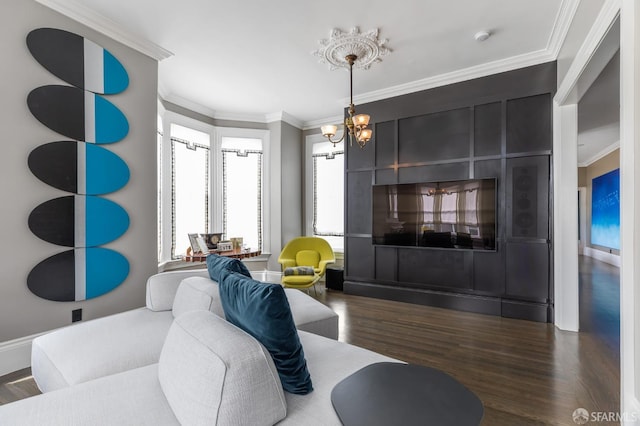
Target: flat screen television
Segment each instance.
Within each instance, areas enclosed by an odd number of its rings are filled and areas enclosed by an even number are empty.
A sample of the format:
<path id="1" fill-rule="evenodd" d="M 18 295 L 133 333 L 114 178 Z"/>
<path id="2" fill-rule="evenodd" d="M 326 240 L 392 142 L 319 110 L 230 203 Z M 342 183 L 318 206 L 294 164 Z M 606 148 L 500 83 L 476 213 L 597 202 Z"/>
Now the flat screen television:
<path id="1" fill-rule="evenodd" d="M 496 178 L 384 185 L 373 185 L 372 203 L 373 207 L 372 233 L 373 244 L 382 245 L 426 247 L 453 249 L 484 250 L 496 250 L 496 206 L 497 182 Z"/>

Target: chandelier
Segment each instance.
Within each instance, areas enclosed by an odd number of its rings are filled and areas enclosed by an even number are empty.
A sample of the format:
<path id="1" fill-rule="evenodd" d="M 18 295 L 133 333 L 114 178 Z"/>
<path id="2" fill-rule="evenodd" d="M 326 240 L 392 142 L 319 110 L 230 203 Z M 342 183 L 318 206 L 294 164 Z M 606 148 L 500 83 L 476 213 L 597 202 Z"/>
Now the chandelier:
<path id="1" fill-rule="evenodd" d="M 327 137 L 329 141 L 335 145 L 343 140 L 348 132 L 350 145 L 352 145 L 354 138 L 361 148 L 371 139 L 373 133 L 371 129 L 367 128 L 370 120 L 370 116 L 366 114 L 361 114 L 355 115 L 355 107 L 353 101 L 353 65 L 358 56 L 354 54 L 348 54 L 345 58 L 349 65 L 350 85 L 350 102 L 348 110 L 348 117 L 345 118 L 344 125 L 344 131 L 342 137 L 338 140 L 331 139 L 336 135 L 337 129 L 337 125 L 327 125 L 321 126 L 322 135 Z"/>
<path id="2" fill-rule="evenodd" d="M 390 49 L 385 46 L 386 39 L 378 40 L 378 29 L 372 29 L 362 34 L 356 26 L 348 32 L 344 32 L 338 29 L 333 29 L 329 40 L 324 39 L 319 41 L 321 47 L 312 53 L 320 58 L 320 62 L 329 64 L 331 70 L 344 67 L 348 64 L 350 81 L 350 103 L 347 111 L 348 115 L 344 120 L 344 130 L 340 139 L 334 139 L 338 130 L 338 126 L 333 124 L 320 126 L 322 133 L 334 146 L 344 140 L 348 136 L 351 146 L 354 140 L 362 149 L 371 139 L 374 131 L 368 127 L 371 116 L 364 114 L 356 114 L 353 98 L 353 70 L 354 64 L 359 68 L 368 69 L 372 63 L 381 61 L 381 57 L 389 53 Z"/>

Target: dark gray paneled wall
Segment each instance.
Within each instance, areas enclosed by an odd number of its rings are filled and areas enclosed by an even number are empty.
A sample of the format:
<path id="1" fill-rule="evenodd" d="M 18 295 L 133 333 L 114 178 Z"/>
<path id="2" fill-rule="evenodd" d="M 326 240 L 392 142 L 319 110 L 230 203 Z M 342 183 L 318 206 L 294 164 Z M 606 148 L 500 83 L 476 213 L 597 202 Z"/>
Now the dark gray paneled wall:
<path id="1" fill-rule="evenodd" d="M 551 321 L 553 313 L 551 270 L 551 210 L 552 98 L 556 88 L 556 63 L 552 62 L 358 106 L 358 112 L 369 113 L 374 121 L 374 140 L 363 149 L 346 146 L 346 292 L 540 321 Z M 484 252 L 413 247 L 374 246 L 371 239 L 371 185 L 497 177 L 497 251 Z"/>

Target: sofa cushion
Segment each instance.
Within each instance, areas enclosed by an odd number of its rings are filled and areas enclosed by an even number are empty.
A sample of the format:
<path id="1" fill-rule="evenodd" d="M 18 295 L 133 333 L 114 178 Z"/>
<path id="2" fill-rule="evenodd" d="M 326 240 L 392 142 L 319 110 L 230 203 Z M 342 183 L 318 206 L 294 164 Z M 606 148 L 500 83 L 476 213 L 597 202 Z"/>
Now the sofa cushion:
<path id="1" fill-rule="evenodd" d="M 41 392 L 47 392 L 97 378 L 158 362 L 159 357 L 165 338 L 173 320 L 171 311 L 155 312 L 141 308 L 85 322 L 78 322 L 34 339 L 32 345 L 31 363 L 32 373 Z"/>
<path id="2" fill-rule="evenodd" d="M 146 286 L 146 306 L 149 310 L 156 311 L 168 311 L 172 310 L 174 299 L 178 286 L 184 278 L 195 276 L 209 277 L 208 270 L 192 270 L 164 272 L 153 275 L 148 278 Z"/>
<path id="3" fill-rule="evenodd" d="M 224 317 L 224 312 L 220 300 L 217 283 L 208 278 L 200 277 L 191 277 L 183 280 L 178 289 L 174 300 L 172 312 L 175 318 L 184 313 L 195 310 L 205 310 L 210 311 L 219 316 Z"/>
<path id="4" fill-rule="evenodd" d="M 192 311 L 177 317 L 168 334 L 159 360 L 158 377 L 163 391 L 177 419 L 184 425 L 204 424 L 272 425 L 286 416 L 286 403 L 275 368 L 269 354 L 261 344 L 241 330 L 208 311 Z"/>
<path id="5" fill-rule="evenodd" d="M 220 276 L 222 271 L 226 269 L 239 273 L 247 277 L 251 277 L 250 273 L 246 266 L 238 259 L 221 256 L 214 254 L 209 254 L 206 259 L 207 267 L 211 279 L 220 283 Z"/>
<path id="6" fill-rule="evenodd" d="M 115 425 L 156 426 L 176 426 L 180 425 L 166 399 L 158 382 L 158 363 L 95 379 L 85 383 L 27 398 L 5 405 L 0 405 L 0 426 L 68 426 L 72 425 L 111 426 Z"/>
<path id="7" fill-rule="evenodd" d="M 234 272 L 223 271 L 219 286 L 221 300 L 227 320 L 239 327 L 254 337 L 264 345 L 270 353 L 277 369 L 284 390 L 291 393 L 306 394 L 313 390 L 310 376 L 307 368 L 303 349 L 298 336 L 286 295 L 282 286 L 278 284 L 269 284 L 256 281 Z"/>
<path id="8" fill-rule="evenodd" d="M 369 350 L 341 342 L 327 339 L 317 335 L 300 331 L 299 337 L 306 350 L 308 368 L 314 379 L 314 392 L 308 395 L 298 395 L 285 393 L 287 404 L 287 417 L 277 426 L 296 426 L 300 425 L 311 426 L 338 426 L 342 425 L 332 405 L 330 396 L 333 387 L 346 377 L 368 365 L 379 362 L 399 362 L 399 361 Z"/>

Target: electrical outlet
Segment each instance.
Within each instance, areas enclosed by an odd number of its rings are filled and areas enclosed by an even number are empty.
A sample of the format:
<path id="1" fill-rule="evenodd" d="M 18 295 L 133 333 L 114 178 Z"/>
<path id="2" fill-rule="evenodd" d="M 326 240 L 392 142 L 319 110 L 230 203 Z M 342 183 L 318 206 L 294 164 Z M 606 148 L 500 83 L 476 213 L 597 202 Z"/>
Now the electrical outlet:
<path id="1" fill-rule="evenodd" d="M 82 309 L 74 309 L 76 310 L 72 310 L 72 322 L 82 321 Z"/>

